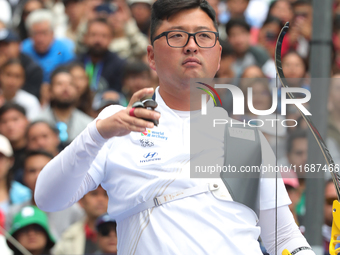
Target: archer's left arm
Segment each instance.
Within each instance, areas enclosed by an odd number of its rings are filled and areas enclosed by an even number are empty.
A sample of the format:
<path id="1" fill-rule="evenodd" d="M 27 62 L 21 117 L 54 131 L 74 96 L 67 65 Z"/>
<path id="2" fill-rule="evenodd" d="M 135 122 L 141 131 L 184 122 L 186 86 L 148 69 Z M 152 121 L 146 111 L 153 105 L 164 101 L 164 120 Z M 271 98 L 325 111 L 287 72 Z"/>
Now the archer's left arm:
<path id="1" fill-rule="evenodd" d="M 287 255 L 291 253 L 293 255 L 315 255 L 305 238 L 300 231 L 294 220 L 294 218 L 287 205 L 277 208 L 277 241 L 276 238 L 276 234 L 275 225 L 276 221 L 275 212 L 275 208 L 266 210 L 260 210 L 260 218 L 259 225 L 261 228 L 261 236 L 263 243 L 267 250 L 271 254 L 275 254 L 275 246 L 277 243 L 277 254 L 282 255 Z M 286 249 L 285 253 L 282 252 Z"/>

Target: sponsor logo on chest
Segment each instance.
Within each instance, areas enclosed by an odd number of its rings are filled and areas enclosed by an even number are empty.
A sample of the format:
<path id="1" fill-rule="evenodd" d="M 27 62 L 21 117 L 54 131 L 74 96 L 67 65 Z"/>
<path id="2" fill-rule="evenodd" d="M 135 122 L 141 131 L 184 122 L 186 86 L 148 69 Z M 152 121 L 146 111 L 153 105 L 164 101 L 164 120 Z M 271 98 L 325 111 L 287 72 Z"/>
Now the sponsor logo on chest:
<path id="1" fill-rule="evenodd" d="M 145 153 L 143 156 L 143 159 L 140 160 L 140 163 L 145 163 L 149 162 L 158 161 L 162 159 L 158 156 L 158 152 L 147 152 L 149 153 Z"/>
<path id="2" fill-rule="evenodd" d="M 152 130 L 148 129 L 146 131 L 141 133 L 141 137 L 145 137 L 157 139 L 164 140 L 166 140 L 164 141 L 168 140 L 168 136 L 165 135 L 165 132 Z"/>

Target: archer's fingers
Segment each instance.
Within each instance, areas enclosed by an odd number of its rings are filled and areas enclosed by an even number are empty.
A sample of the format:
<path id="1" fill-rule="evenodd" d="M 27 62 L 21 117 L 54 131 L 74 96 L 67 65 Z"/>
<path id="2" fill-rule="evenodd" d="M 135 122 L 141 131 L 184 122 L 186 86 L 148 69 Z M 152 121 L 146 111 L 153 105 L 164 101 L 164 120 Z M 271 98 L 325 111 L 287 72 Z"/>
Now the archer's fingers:
<path id="1" fill-rule="evenodd" d="M 139 118 L 150 119 L 159 120 L 159 119 L 161 115 L 159 112 L 152 110 L 141 108 L 135 108 L 133 114 L 134 112 L 135 117 Z"/>
<path id="2" fill-rule="evenodd" d="M 142 127 L 131 125 L 127 125 L 127 129 L 132 132 L 143 132 L 147 129 Z"/>
<path id="3" fill-rule="evenodd" d="M 130 125 L 132 127 L 142 128 L 144 132 L 145 128 L 153 128 L 154 126 L 153 122 L 147 121 L 139 117 L 134 117 L 130 116 L 127 114 L 126 116 L 125 114 L 122 120 L 128 125 L 128 129 L 130 129 Z M 141 116 L 154 116 L 152 112 L 151 110 L 142 109 L 138 109 L 139 110 L 148 111 L 152 113 L 150 114 L 151 113 L 144 114 Z M 153 119 L 150 117 L 142 117 L 144 118 Z M 136 111 L 137 109 L 134 110 L 136 115 Z M 140 115 L 142 114 L 138 114 Z"/>
<path id="4" fill-rule="evenodd" d="M 138 91 L 133 94 L 128 105 L 128 108 L 132 106 L 132 104 L 138 101 L 139 101 L 146 96 L 151 95 L 153 95 L 154 91 L 154 89 L 152 88 L 145 88 L 143 89 Z"/>

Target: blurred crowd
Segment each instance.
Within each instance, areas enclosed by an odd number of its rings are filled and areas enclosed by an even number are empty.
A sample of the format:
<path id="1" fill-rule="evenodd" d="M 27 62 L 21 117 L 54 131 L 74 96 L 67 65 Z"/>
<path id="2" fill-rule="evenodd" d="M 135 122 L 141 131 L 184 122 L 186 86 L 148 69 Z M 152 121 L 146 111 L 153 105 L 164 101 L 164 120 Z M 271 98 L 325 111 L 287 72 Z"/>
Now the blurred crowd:
<path id="1" fill-rule="evenodd" d="M 34 199 L 34 190 L 37 177 L 42 168 L 70 143 L 105 107 L 112 104 L 127 105 L 134 92 L 146 87 L 158 87 L 157 73 L 148 66 L 147 47 L 150 43 L 149 32 L 151 9 L 154 0 L 0 0 L 0 227 L 10 233 L 20 244 L 16 244 L 0 235 L 0 254 L 23 254 L 22 247 L 33 254 L 117 254 L 116 223 L 106 215 L 108 196 L 101 186 L 84 196 L 80 201 L 64 211 L 44 213 L 37 208 Z M 208 0 L 218 16 L 219 28 L 219 40 L 222 47 L 221 66 L 216 76 L 226 82 L 236 85 L 246 94 L 251 87 L 253 107 L 258 110 L 266 110 L 272 108 L 273 90 L 276 86 L 276 75 L 274 57 L 277 37 L 285 22 L 290 21 L 290 28 L 282 44 L 282 68 L 290 87 L 298 87 L 310 90 L 309 56 L 312 33 L 313 9 L 311 0 Z M 297 124 L 287 128 L 279 124 L 277 129 L 267 124 L 260 128 L 277 154 L 278 165 L 304 167 L 307 161 L 308 148 L 307 139 L 307 126 L 294 105 L 287 105 L 287 116 L 281 116 L 280 104 L 271 119 L 295 119 Z M 329 75 L 332 79 L 327 107 L 329 112 L 327 144 L 336 162 L 340 164 L 340 79 L 340 37 L 340 0 L 333 0 L 332 70 Z M 303 172 L 290 171 L 281 174 L 292 202 L 290 208 L 303 233 L 305 210 L 305 177 Z M 336 197 L 336 191 L 331 181 L 325 180 L 325 220 L 322 232 L 327 255 L 332 221 L 332 202 Z M 265 121 L 251 112 L 246 103 L 244 115 L 231 117 L 253 123 Z M 220 91 L 224 108 L 232 115 L 233 107 L 231 93 Z M 281 91 L 279 86 L 278 93 L 280 98 Z M 308 103 L 303 105 L 308 109 Z"/>

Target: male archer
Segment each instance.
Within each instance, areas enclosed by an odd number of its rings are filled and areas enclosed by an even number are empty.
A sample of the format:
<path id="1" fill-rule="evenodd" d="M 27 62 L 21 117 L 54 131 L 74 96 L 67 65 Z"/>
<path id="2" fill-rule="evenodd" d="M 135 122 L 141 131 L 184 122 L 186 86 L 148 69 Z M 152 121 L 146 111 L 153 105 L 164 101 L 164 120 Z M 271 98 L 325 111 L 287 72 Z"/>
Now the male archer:
<path id="1" fill-rule="evenodd" d="M 158 104 L 157 112 L 142 108 L 132 108 L 133 103 L 153 94 L 153 89 L 146 89 L 136 92 L 132 97 L 128 107 L 111 106 L 103 110 L 97 119 L 90 124 L 70 145 L 45 167 L 38 178 L 35 196 L 37 205 L 44 210 L 49 211 L 61 210 L 68 207 L 80 199 L 83 195 L 101 185 L 109 195 L 108 214 L 117 221 L 118 254 L 215 254 L 262 254 L 257 240 L 260 235 L 269 253 L 274 255 L 276 248 L 279 255 L 286 249 L 293 254 L 302 255 L 310 255 L 314 254 L 296 225 L 288 207 L 290 200 L 280 179 L 277 192 L 277 240 L 275 240 L 275 179 L 261 179 L 259 196 L 260 210 L 259 215 L 244 204 L 232 200 L 221 179 L 207 183 L 205 179 L 190 179 L 190 110 L 194 109 L 190 102 L 190 78 L 213 78 L 220 66 L 221 47 L 218 41 L 218 30 L 214 11 L 206 0 L 158 0 L 153 4 L 151 27 L 151 43 L 148 47 L 149 66 L 159 75 L 159 86 L 155 92 L 155 99 Z M 215 155 L 217 161 L 223 161 L 223 135 L 216 137 L 218 146 Z M 140 141 L 142 132 L 146 134 L 145 139 L 153 139 L 153 146 L 149 147 L 141 146 Z M 262 160 L 266 162 L 272 161 L 275 154 L 271 153 L 262 153 Z M 267 152 L 269 147 L 263 135 L 259 134 L 263 151 Z M 154 131 L 161 135 L 154 138 L 148 138 L 147 134 Z M 153 122 L 144 119 L 160 120 L 157 128 Z"/>

